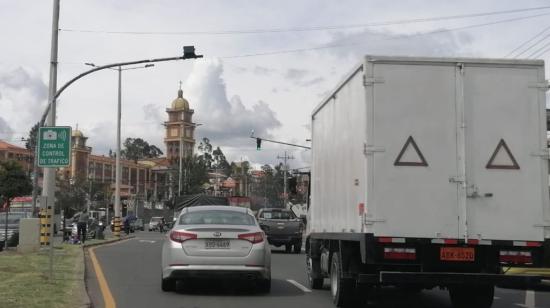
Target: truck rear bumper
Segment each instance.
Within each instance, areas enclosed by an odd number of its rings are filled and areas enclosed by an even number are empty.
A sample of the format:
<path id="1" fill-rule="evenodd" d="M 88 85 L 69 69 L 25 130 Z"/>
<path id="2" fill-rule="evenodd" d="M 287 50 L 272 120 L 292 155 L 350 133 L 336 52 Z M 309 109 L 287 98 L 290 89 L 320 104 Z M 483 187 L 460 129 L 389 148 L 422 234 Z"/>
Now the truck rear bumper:
<path id="1" fill-rule="evenodd" d="M 467 284 L 492 284 L 496 285 L 503 284 L 518 287 L 529 287 L 540 283 L 543 277 L 537 276 L 513 275 L 474 273 L 449 273 L 445 272 L 441 273 L 423 272 L 396 272 L 382 271 L 378 274 L 359 274 L 357 278 L 357 283 L 362 284 L 376 284 L 399 285 L 407 284 L 430 285 L 440 285 Z"/>

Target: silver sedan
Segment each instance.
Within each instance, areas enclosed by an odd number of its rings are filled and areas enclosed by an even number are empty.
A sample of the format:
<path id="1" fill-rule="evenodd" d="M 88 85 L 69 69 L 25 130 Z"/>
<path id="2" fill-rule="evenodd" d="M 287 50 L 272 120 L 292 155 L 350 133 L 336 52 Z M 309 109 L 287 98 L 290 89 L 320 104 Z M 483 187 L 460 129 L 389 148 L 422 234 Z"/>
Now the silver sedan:
<path id="1" fill-rule="evenodd" d="M 176 221 L 174 226 L 167 235 L 164 241 L 162 251 L 162 291 L 171 291 L 175 289 L 177 280 L 185 280 L 193 278 L 221 278 L 253 280 L 260 292 L 269 292 L 271 285 L 271 252 L 264 233 L 260 228 L 251 210 L 246 208 L 223 206 L 197 206 L 183 209 Z"/>

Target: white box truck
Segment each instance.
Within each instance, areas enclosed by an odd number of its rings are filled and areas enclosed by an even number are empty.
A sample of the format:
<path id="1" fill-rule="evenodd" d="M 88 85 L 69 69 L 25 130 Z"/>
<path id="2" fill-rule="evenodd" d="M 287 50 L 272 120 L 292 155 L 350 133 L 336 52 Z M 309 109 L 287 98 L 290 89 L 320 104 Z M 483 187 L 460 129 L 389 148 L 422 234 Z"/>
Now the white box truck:
<path id="1" fill-rule="evenodd" d="M 322 287 L 324 277 L 330 279 L 333 301 L 338 306 L 355 306 L 362 287 L 392 285 L 413 290 L 437 287 L 448 288 L 454 307 L 488 307 L 492 305 L 495 283 L 528 281 L 525 277 L 503 275 L 503 266 L 550 266 L 550 219 L 545 91 L 549 88 L 544 76 L 544 62 L 539 60 L 519 60 L 366 56 L 363 62 L 312 112 L 312 188 L 306 241 L 307 269 L 310 286 L 315 289 Z"/>

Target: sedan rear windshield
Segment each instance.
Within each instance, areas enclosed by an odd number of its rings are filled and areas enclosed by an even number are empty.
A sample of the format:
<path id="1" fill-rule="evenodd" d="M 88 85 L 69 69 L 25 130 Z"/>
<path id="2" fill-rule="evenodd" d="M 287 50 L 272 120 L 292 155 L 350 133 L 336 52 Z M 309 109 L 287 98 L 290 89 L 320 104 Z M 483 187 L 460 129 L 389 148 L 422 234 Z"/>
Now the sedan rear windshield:
<path id="1" fill-rule="evenodd" d="M 231 225 L 255 225 L 254 217 L 248 214 L 233 211 L 213 210 L 206 210 L 200 211 L 192 212 L 185 214 L 180 217 L 179 224 L 184 225 L 201 225 L 208 224 Z"/>
<path id="2" fill-rule="evenodd" d="M 295 219 L 296 217 L 293 212 L 287 211 L 265 211 L 260 214 L 260 218 L 269 219 L 281 219 L 286 220 L 291 219 Z"/>

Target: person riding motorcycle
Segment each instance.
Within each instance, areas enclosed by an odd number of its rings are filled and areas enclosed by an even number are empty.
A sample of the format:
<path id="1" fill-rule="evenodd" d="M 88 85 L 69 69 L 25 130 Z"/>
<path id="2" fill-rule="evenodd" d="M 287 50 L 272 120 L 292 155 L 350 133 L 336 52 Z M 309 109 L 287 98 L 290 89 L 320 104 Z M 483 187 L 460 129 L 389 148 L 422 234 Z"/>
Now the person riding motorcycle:
<path id="1" fill-rule="evenodd" d="M 166 224 L 164 217 L 163 216 L 159 222 L 159 231 L 162 233 L 164 233 L 165 224 Z"/>

